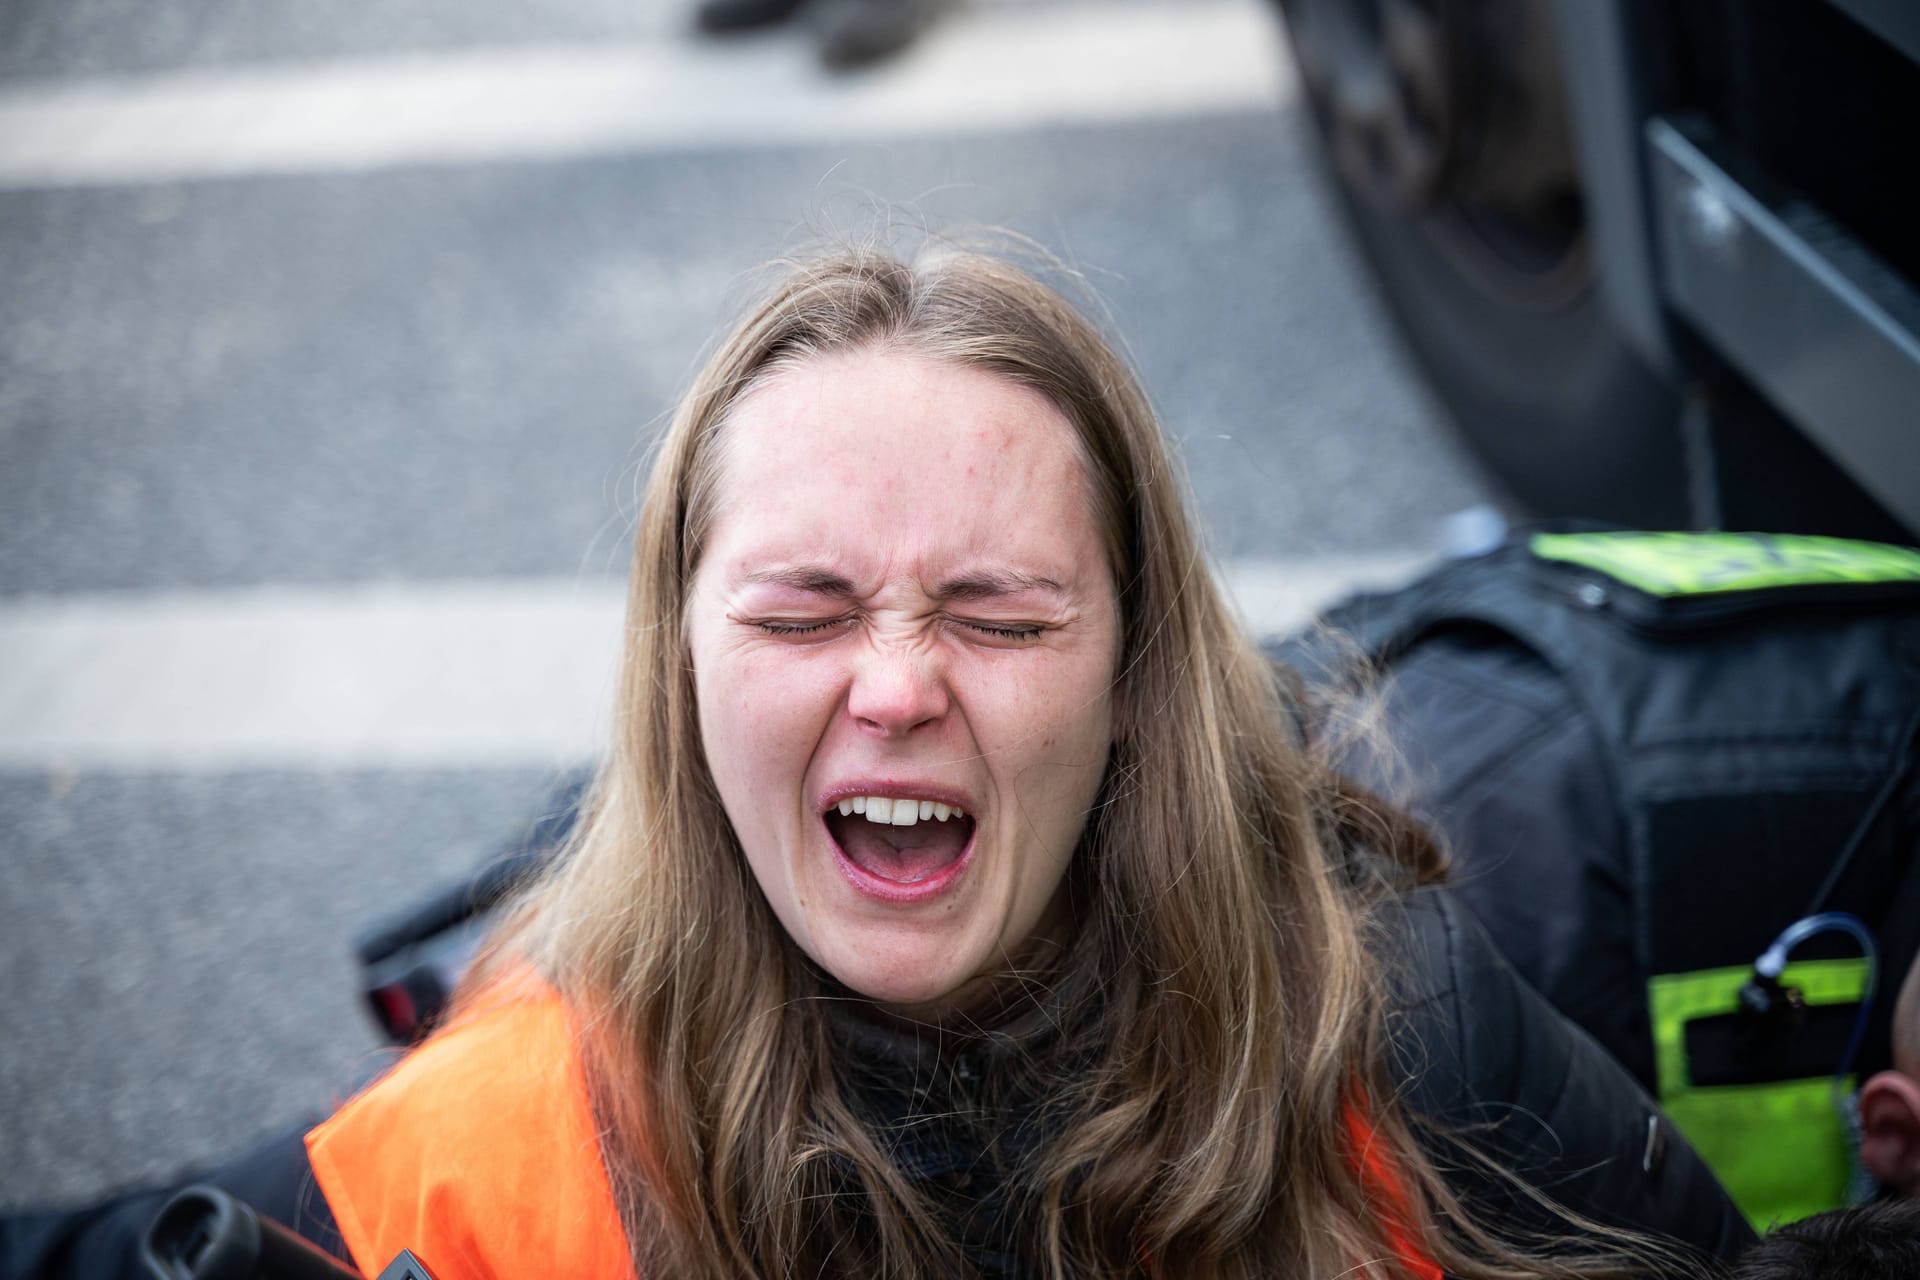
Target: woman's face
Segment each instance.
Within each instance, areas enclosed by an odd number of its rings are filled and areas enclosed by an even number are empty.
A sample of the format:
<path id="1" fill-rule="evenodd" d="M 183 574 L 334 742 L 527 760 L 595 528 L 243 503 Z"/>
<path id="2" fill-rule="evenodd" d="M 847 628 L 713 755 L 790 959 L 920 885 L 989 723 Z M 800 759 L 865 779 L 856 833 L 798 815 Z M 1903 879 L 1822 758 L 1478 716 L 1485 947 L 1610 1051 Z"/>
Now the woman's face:
<path id="1" fill-rule="evenodd" d="M 729 819 L 764 896 L 796 944 L 845 985 L 885 1004 L 937 1007 L 965 1002 L 970 982 L 1006 971 L 1053 922 L 1048 916 L 1106 767 L 1120 626 L 1112 577 L 1092 515 L 1090 489 L 1071 426 L 1041 394 L 978 367 L 868 349 L 818 358 L 770 377 L 734 407 L 710 537 L 690 595 L 688 624 L 705 752 Z"/>

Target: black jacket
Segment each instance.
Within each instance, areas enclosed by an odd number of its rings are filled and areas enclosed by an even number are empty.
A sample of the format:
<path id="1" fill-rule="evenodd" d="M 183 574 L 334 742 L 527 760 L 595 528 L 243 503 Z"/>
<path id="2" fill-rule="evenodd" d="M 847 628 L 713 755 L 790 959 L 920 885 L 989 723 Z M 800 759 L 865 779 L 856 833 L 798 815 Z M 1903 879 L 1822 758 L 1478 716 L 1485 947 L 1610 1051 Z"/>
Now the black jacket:
<path id="1" fill-rule="evenodd" d="M 1422 889 L 1382 904 L 1379 945 L 1393 984 L 1392 1073 L 1430 1153 L 1481 1221 L 1537 1237 L 1563 1234 L 1566 1222 L 1462 1149 L 1464 1142 L 1520 1180 L 1588 1218 L 1674 1239 L 1712 1257 L 1729 1260 L 1753 1240 L 1752 1232 L 1709 1169 L 1619 1063 L 1523 982 L 1497 952 L 1483 929 L 1446 889 Z M 1005 1173 L 1056 1128 L 1042 1111 L 1021 1101 L 1032 1089 L 995 1087 L 995 1082 L 1034 1061 L 1034 1038 L 1052 1024 L 1051 1012 L 1037 1009 L 1029 1026 L 955 1041 L 930 1028 L 913 1033 L 842 1016 L 834 1027 L 852 1067 L 846 1084 L 900 1167 L 946 1210 L 952 1228 L 983 1275 L 1013 1280 L 1031 1273 L 1008 1243 L 1008 1223 L 1019 1218 Z M 1075 1065 L 1056 1053 L 1041 1058 L 1043 1071 L 1072 1071 Z"/>
<path id="2" fill-rule="evenodd" d="M 1673 1237 L 1716 1258 L 1730 1259 L 1753 1240 L 1753 1233 L 1712 1173 L 1630 1075 L 1582 1029 L 1560 1015 L 1506 964 L 1474 917 L 1446 890 L 1421 890 L 1387 906 L 1396 988 L 1395 1069 L 1411 1111 L 1431 1135 L 1428 1148 L 1440 1162 L 1457 1166 L 1452 1185 L 1489 1220 L 1552 1232 L 1556 1224 L 1500 1179 L 1452 1160 L 1446 1132 L 1466 1137 L 1528 1183 L 1589 1218 Z"/>
<path id="3" fill-rule="evenodd" d="M 1455 1137 L 1464 1138 L 1533 1186 L 1589 1217 L 1678 1239 L 1715 1257 L 1731 1258 L 1752 1235 L 1712 1174 L 1617 1063 L 1515 976 L 1475 921 L 1443 890 L 1421 890 L 1383 906 L 1383 950 L 1395 984 L 1394 1069 L 1407 1102 L 1461 1195 L 1490 1222 L 1552 1232 L 1560 1225 L 1497 1177 L 1456 1156 Z M 851 1066 L 848 1083 L 869 1121 L 888 1137 L 896 1163 L 946 1207 L 970 1255 L 986 1275 L 1020 1277 L 1026 1271 L 997 1228 L 1010 1217 L 1004 1171 L 1053 1129 L 1043 1110 L 993 1087 L 1012 1062 L 1032 1062 L 1028 1036 L 1000 1031 L 955 1044 L 850 1018 L 835 1025 Z M 131 1195 L 91 1209 L 0 1220 L 0 1278 L 136 1277 L 138 1237 L 168 1193 Z M 345 1256 L 306 1162 L 302 1126 L 204 1177 Z"/>

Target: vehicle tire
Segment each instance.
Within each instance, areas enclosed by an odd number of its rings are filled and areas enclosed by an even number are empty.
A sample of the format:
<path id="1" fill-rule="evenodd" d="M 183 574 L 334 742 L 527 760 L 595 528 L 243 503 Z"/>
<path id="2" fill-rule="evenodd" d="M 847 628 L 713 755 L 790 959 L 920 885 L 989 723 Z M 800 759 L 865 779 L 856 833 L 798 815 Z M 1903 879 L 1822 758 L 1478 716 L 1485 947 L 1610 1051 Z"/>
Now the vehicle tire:
<path id="1" fill-rule="evenodd" d="M 1469 446 L 1523 507 L 1538 515 L 1591 517 L 1639 527 L 1683 527 L 1690 518 L 1678 392 L 1654 373 L 1615 326 L 1599 293 L 1547 0 L 1280 0 L 1331 179 L 1353 237 L 1407 346 Z"/>

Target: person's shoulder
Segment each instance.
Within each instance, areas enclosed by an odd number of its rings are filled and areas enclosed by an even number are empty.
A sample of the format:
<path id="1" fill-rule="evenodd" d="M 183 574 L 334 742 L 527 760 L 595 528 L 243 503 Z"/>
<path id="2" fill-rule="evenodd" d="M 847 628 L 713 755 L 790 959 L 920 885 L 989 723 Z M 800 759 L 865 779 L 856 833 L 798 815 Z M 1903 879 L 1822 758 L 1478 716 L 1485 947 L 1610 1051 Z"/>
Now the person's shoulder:
<path id="1" fill-rule="evenodd" d="M 1425 888 L 1384 900 L 1376 909 L 1377 951 L 1388 981 L 1391 1059 L 1400 1089 L 1418 1113 L 1450 1130 L 1498 1130 L 1507 1145 L 1556 1147 L 1565 1139 L 1544 1129 L 1552 1121 L 1587 1130 L 1598 1117 L 1591 1112 L 1568 1108 L 1571 1093 L 1607 1112 L 1644 1118 L 1653 1108 L 1638 1088 L 1591 1039 L 1557 1013 L 1511 969 L 1470 910 L 1445 888 Z"/>
<path id="2" fill-rule="evenodd" d="M 407 1130 L 442 1131 L 443 1125 L 456 1132 L 480 1123 L 480 1114 L 546 1108 L 577 1071 L 569 1011 L 559 995 L 546 985 L 528 981 L 480 996 L 398 1061 L 392 1069 L 342 1106 L 329 1123 L 349 1119 L 386 1124 L 404 1122 Z"/>
<path id="3" fill-rule="evenodd" d="M 415 1250 L 438 1275 L 494 1275 L 517 1269 L 501 1261 L 523 1257 L 544 1272 L 558 1260 L 573 1259 L 587 1275 L 624 1274 L 625 1246 L 601 1160 L 596 1123 L 575 1043 L 573 1013 L 558 995 L 542 984 L 518 983 L 480 998 L 307 1137 L 315 1177 L 358 1264 L 372 1275 L 403 1247 Z"/>
<path id="4" fill-rule="evenodd" d="M 456 1076 L 460 1093 L 494 1095 L 500 1105 L 512 1105 L 518 1100 L 539 1101 L 545 1086 L 563 1082 L 575 1068 L 571 1012 L 561 996 L 549 986 L 530 978 L 515 978 L 509 985 L 482 993 L 400 1062 L 393 1073 L 395 1092 Z M 434 1087 L 426 1093 L 455 1095 L 454 1089 Z"/>
<path id="5" fill-rule="evenodd" d="M 1597 1042 L 1555 1010 L 1513 971 L 1470 911 L 1445 889 L 1422 889 L 1381 903 L 1377 910 L 1378 952 L 1389 978 L 1391 1063 L 1396 1089 L 1426 1136 L 1448 1156 L 1463 1143 L 1504 1168 L 1511 1177 L 1475 1174 L 1478 1160 L 1465 1160 L 1455 1188 L 1493 1221 L 1509 1221 L 1550 1232 L 1563 1226 L 1538 1211 L 1512 1178 L 1547 1192 L 1570 1208 L 1606 1223 L 1673 1237 L 1718 1257 L 1727 1258 L 1751 1240 L 1751 1232 L 1703 1162 L 1632 1079 Z"/>
<path id="6" fill-rule="evenodd" d="M 1449 890 L 1435 886 L 1386 895 L 1373 910 L 1377 957 L 1385 969 L 1391 1011 L 1404 1030 L 1418 1031 L 1426 1040 L 1439 1033 L 1444 1042 L 1455 1043 L 1470 1031 L 1469 1016 L 1504 1001 L 1512 974 L 1477 921 Z"/>
<path id="7" fill-rule="evenodd" d="M 1420 1112 L 1456 1117 L 1487 1098 L 1511 1098 L 1517 1083 L 1513 1074 L 1520 1064 L 1515 1042 L 1539 1020 L 1515 1005 L 1517 980 L 1477 921 L 1447 889 L 1432 887 L 1387 896 L 1375 907 L 1376 953 L 1386 975 L 1394 1069 Z"/>

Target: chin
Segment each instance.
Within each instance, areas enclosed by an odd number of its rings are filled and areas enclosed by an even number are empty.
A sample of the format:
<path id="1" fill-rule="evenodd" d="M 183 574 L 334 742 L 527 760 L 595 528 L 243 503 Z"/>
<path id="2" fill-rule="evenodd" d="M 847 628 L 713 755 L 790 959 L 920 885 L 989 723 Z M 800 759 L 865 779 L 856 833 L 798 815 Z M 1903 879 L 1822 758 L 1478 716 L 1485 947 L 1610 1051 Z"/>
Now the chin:
<path id="1" fill-rule="evenodd" d="M 889 948 L 886 956 L 840 954 L 821 958 L 822 965 L 842 985 L 876 1003 L 907 1008 L 938 1007 L 949 1003 L 969 986 L 976 975 L 974 967 L 956 963 L 956 947 L 950 943 L 935 942 L 919 947 Z"/>
<path id="2" fill-rule="evenodd" d="M 900 1010 L 941 1010 L 952 1004 L 960 986 L 898 983 L 893 984 L 883 982 L 866 984 L 852 989 L 876 1004 Z"/>

